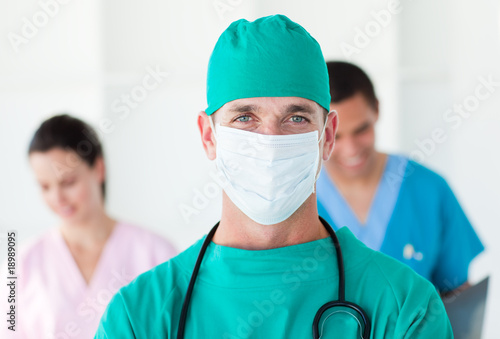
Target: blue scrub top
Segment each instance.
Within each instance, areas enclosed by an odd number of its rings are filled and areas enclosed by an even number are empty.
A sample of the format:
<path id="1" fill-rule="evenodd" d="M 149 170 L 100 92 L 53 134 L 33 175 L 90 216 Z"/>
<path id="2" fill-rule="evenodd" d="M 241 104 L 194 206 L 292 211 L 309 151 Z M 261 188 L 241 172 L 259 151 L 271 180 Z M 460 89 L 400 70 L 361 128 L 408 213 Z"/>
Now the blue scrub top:
<path id="1" fill-rule="evenodd" d="M 361 224 L 323 168 L 317 182 L 318 212 L 336 229 L 346 225 L 363 242 L 368 246 L 389 255 L 410 266 L 418 273 L 429 280 L 441 291 L 453 290 L 467 281 L 468 267 L 472 259 L 485 249 L 446 181 L 439 175 L 419 164 L 403 156 L 389 155 L 384 172 L 377 188 L 368 216 L 366 224 Z"/>

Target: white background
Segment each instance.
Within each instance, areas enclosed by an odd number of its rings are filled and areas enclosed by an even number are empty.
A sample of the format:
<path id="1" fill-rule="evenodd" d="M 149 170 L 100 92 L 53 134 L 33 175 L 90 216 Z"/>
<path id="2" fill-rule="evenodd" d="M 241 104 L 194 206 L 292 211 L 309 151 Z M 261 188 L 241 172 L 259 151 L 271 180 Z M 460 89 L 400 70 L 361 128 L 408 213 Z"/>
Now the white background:
<path id="1" fill-rule="evenodd" d="M 381 119 L 377 128 L 378 145 L 381 150 L 411 154 L 446 177 L 487 248 L 471 267 L 471 278 L 474 283 L 486 275 L 492 276 L 484 338 L 499 338 L 500 332 L 493 319 L 500 319 L 500 250 L 495 240 L 499 239 L 500 195 L 500 132 L 500 86 L 494 87 L 488 98 L 474 102 L 473 96 L 480 77 L 500 82 L 500 2 L 496 0 L 400 1 L 397 13 L 386 16 L 394 1 L 370 0 L 348 2 L 339 0 L 305 1 L 194 0 L 190 1 L 70 0 L 0 1 L 0 230 L 17 229 L 22 242 L 45 231 L 57 221 L 42 202 L 27 160 L 26 152 L 31 135 L 44 119 L 56 113 L 67 112 L 89 121 L 100 131 L 105 148 L 108 171 L 108 210 L 114 216 L 154 230 L 170 239 L 182 250 L 205 233 L 218 218 L 220 211 L 220 191 L 214 193 L 213 166 L 204 156 L 196 125 L 197 113 L 206 107 L 205 92 L 206 67 L 211 50 L 221 32 L 234 20 L 241 18 L 252 20 L 265 15 L 282 13 L 304 26 L 319 42 L 327 59 L 349 60 L 362 66 L 373 79 L 381 104 Z M 150 67 L 168 73 L 156 89 L 142 93 L 139 88 Z M 453 112 L 453 121 L 443 118 L 447 110 L 464 103 L 473 108 L 470 115 L 462 117 Z M 124 114 L 122 96 L 135 94 L 138 99 L 128 114 Z M 441 129 L 445 141 L 437 143 L 428 140 L 436 129 Z M 341 50 L 348 45 L 357 49 L 351 56 Z"/>

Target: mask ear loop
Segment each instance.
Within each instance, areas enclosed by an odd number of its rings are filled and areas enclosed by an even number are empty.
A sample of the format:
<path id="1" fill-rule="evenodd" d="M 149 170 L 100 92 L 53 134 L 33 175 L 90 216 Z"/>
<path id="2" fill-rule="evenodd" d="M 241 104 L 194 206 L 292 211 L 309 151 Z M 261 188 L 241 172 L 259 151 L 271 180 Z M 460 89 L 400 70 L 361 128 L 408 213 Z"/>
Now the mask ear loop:
<path id="1" fill-rule="evenodd" d="M 332 110 L 328 112 L 326 116 L 323 128 L 319 139 L 318 140 L 318 144 L 323 139 L 324 133 L 326 129 L 326 125 L 328 118 L 328 116 L 332 113 L 338 114 L 336 110 Z"/>
<path id="2" fill-rule="evenodd" d="M 217 137 L 215 128 L 213 120 L 213 115 L 209 115 L 211 116 L 208 116 L 209 120 L 209 123 L 215 139 L 217 140 Z"/>
<path id="3" fill-rule="evenodd" d="M 332 113 L 338 114 L 336 110 L 332 110 L 327 113 L 322 131 L 319 139 L 318 140 L 318 144 L 320 143 L 324 136 L 324 135 L 326 128 L 326 124 L 328 120 L 328 116 Z M 315 193 L 315 185 L 318 179 L 321 172 L 322 163 L 323 161 L 321 155 L 319 155 L 320 157 L 319 162 L 321 163 L 319 167 L 320 168 L 315 177 L 315 180 L 313 188 L 313 193 Z"/>

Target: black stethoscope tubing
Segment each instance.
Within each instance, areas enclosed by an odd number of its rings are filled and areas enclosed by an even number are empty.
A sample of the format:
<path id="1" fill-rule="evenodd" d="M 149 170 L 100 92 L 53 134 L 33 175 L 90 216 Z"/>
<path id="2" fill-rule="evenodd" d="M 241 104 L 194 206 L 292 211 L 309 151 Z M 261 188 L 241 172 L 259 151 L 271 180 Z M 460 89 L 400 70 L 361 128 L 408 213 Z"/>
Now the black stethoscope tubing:
<path id="1" fill-rule="evenodd" d="M 329 234 L 334 244 L 336 250 L 339 275 L 338 300 L 329 302 L 323 305 L 317 312 L 313 321 L 313 339 L 320 339 L 319 330 L 319 322 L 324 312 L 330 308 L 339 306 L 349 308 L 357 312 L 361 317 L 364 323 L 364 330 L 362 336 L 363 339 L 368 339 L 370 334 L 370 322 L 368 317 L 361 307 L 353 303 L 345 301 L 345 274 L 342 254 L 339 241 L 333 229 L 323 218 L 319 217 L 320 220 Z M 216 222 L 218 223 L 213 227 L 204 240 L 194 267 L 182 307 L 177 335 L 177 339 L 183 339 L 184 336 L 187 314 L 195 282 L 205 253 L 208 246 L 212 240 L 220 222 Z"/>

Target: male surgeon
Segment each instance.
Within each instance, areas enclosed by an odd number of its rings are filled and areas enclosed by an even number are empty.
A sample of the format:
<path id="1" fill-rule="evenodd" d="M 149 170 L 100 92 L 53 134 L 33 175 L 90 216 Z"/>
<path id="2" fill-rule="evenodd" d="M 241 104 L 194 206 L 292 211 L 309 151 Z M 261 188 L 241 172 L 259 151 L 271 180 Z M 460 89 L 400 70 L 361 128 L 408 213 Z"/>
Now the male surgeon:
<path id="1" fill-rule="evenodd" d="M 95 338 L 324 338 L 452 338 L 451 328 L 442 303 L 434 287 L 408 267 L 385 255 L 371 250 L 357 240 L 346 227 L 335 232 L 318 215 L 315 191 L 315 183 L 322 162 L 328 159 L 334 147 L 334 137 L 338 122 L 336 112 L 329 112 L 330 99 L 327 70 L 319 44 L 301 26 L 281 14 L 252 21 L 239 20 L 231 24 L 221 35 L 212 53 L 208 68 L 207 91 L 208 108 L 197 117 L 204 149 L 209 159 L 214 160 L 224 185 L 221 220 L 211 232 L 178 256 L 142 275 L 115 295 L 101 321 Z"/>
<path id="2" fill-rule="evenodd" d="M 336 145 L 331 157 L 325 164 L 317 182 L 318 213 L 336 229 L 340 226 L 347 226 L 357 238 L 370 248 L 380 251 L 408 265 L 421 275 L 431 281 L 442 294 L 457 293 L 468 286 L 467 280 L 469 264 L 484 248 L 458 201 L 445 179 L 429 169 L 404 156 L 380 152 L 375 147 L 375 127 L 379 114 L 379 104 L 372 82 L 364 71 L 356 65 L 338 60 L 326 63 L 330 78 L 331 109 L 336 110 L 342 123 L 336 132 Z"/>

